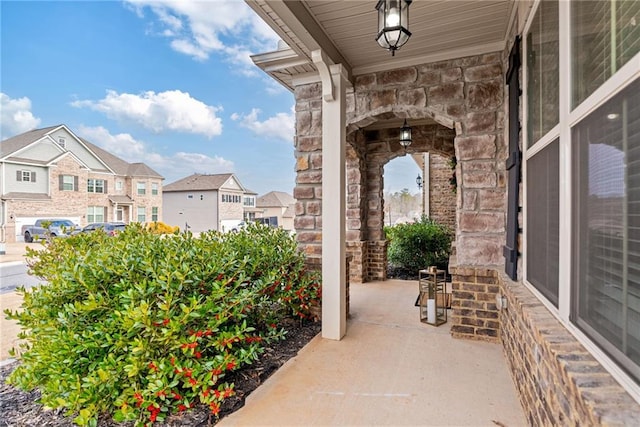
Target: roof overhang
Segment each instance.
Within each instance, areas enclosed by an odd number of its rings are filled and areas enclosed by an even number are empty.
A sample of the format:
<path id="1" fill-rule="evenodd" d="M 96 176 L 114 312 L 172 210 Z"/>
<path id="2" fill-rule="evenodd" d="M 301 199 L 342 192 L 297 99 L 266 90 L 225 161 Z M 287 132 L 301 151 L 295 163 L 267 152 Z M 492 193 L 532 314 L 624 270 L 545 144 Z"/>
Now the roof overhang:
<path id="1" fill-rule="evenodd" d="M 291 91 L 296 85 L 320 81 L 317 69 L 312 60 L 312 51 L 321 50 L 329 64 L 342 64 L 351 83 L 354 76 L 504 50 L 511 28 L 516 18 L 515 0 L 415 1 L 410 6 L 410 29 L 413 37 L 393 56 L 377 44 L 375 38 L 377 23 L 376 2 L 371 0 L 332 1 L 318 0 L 244 0 L 280 36 L 284 44 L 277 51 L 252 55 L 255 64 Z"/>

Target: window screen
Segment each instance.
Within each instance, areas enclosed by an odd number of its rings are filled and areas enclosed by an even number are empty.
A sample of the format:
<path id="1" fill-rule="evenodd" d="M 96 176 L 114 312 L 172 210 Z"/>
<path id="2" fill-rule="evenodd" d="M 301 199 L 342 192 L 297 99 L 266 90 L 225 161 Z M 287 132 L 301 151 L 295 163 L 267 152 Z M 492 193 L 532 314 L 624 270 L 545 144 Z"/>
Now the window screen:
<path id="1" fill-rule="evenodd" d="M 640 125 L 640 79 L 636 81 L 584 119 L 572 130 L 573 158 L 573 208 L 575 220 L 573 231 L 573 281 L 572 320 L 635 378 L 640 380 Z"/>

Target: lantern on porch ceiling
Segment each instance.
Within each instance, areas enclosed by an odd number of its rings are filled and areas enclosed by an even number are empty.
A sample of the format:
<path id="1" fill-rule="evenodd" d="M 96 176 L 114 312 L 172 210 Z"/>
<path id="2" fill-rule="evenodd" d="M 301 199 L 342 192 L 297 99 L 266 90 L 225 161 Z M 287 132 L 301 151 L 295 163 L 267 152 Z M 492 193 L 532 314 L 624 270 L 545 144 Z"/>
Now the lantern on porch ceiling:
<path id="1" fill-rule="evenodd" d="M 376 7 L 378 14 L 378 32 L 376 40 L 380 46 L 391 51 L 393 57 L 396 51 L 407 42 L 411 35 L 411 33 L 408 29 L 409 6 L 413 0 L 379 0 Z"/>
<path id="2" fill-rule="evenodd" d="M 406 149 L 412 142 L 412 130 L 410 126 L 409 127 L 405 118 L 403 126 L 400 129 L 400 137 L 399 142 L 402 147 Z"/>
<path id="3" fill-rule="evenodd" d="M 423 181 L 423 180 L 420 174 L 419 173 L 416 179 L 416 183 L 419 189 L 422 189 Z"/>

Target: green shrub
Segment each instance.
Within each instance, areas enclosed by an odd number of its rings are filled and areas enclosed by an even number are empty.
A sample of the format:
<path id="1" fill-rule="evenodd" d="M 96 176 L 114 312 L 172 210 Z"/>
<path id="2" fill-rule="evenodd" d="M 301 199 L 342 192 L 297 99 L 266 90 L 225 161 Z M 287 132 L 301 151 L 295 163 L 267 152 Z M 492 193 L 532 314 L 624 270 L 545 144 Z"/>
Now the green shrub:
<path id="1" fill-rule="evenodd" d="M 434 265 L 440 268 L 447 268 L 452 238 L 452 232 L 446 227 L 424 216 L 418 222 L 401 224 L 385 228 L 385 234 L 389 241 L 388 250 L 388 262 L 394 266 L 416 273 L 420 270 Z"/>
<path id="2" fill-rule="evenodd" d="M 263 226 L 253 226 L 239 233 L 222 234 L 215 232 L 203 233 L 198 239 L 187 233 L 160 236 L 135 224 L 113 238 L 101 233 L 86 233 L 50 242 L 43 251 L 27 253 L 32 272 L 49 283 L 25 292 L 21 309 L 6 314 L 22 325 L 21 363 L 9 377 L 9 382 L 25 390 L 37 388 L 41 391 L 41 403 L 48 407 L 65 409 L 77 424 L 95 426 L 100 414 L 111 414 L 116 421 L 132 420 L 138 425 L 146 425 L 199 403 L 207 405 L 216 416 L 223 401 L 234 393 L 232 384 L 223 382 L 226 373 L 253 362 L 264 349 L 265 342 L 284 337 L 284 319 L 289 317 L 308 318 L 310 305 L 319 303 L 319 279 L 304 271 L 304 260 L 292 238 L 284 231 Z"/>

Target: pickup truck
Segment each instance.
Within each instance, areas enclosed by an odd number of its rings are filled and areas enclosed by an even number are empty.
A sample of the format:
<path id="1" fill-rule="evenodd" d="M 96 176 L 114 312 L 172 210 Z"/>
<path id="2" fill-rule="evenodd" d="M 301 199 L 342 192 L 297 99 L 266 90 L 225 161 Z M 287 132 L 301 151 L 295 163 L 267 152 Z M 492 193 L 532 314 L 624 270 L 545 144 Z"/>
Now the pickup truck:
<path id="1" fill-rule="evenodd" d="M 78 226 L 70 220 L 64 219 L 39 219 L 32 225 L 26 225 L 22 227 L 22 234 L 24 237 L 24 241 L 29 243 L 36 239 L 44 239 L 48 237 L 65 237 L 71 235 L 72 231 Z"/>

